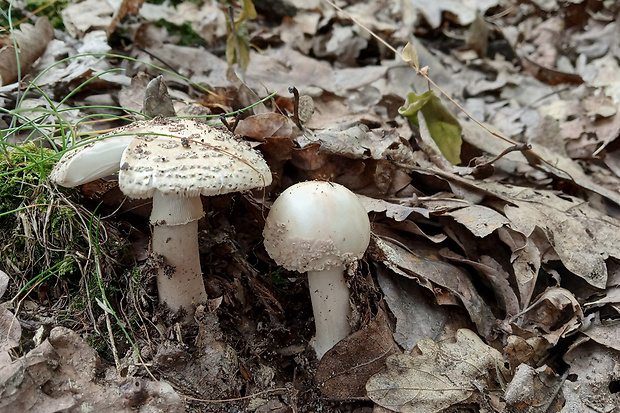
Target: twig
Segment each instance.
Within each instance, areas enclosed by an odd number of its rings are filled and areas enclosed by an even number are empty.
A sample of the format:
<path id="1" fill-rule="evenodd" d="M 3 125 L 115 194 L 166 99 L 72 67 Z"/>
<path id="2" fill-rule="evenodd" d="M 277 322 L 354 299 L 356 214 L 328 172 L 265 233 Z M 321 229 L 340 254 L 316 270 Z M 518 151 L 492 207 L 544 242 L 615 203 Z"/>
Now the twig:
<path id="1" fill-rule="evenodd" d="M 299 93 L 296 87 L 293 86 L 288 88 L 289 93 L 292 93 L 294 96 L 294 109 L 293 120 L 296 125 L 301 130 L 303 130 L 303 127 L 301 121 L 299 117 Z"/>
<path id="2" fill-rule="evenodd" d="M 220 114 L 219 118 L 222 123 L 230 132 L 234 134 L 234 132 L 239 122 L 240 118 L 241 117 L 235 116 L 235 120 L 233 124 L 231 125 L 226 119 L 225 114 Z"/>
<path id="3" fill-rule="evenodd" d="M 531 150 L 532 146 L 531 145 L 527 143 L 522 143 L 524 144 L 518 144 L 507 148 L 502 152 L 498 155 L 492 159 L 486 162 L 476 165 L 476 167 L 480 167 L 492 164 L 498 161 L 499 159 L 512 152 L 518 151 L 522 152 Z"/>

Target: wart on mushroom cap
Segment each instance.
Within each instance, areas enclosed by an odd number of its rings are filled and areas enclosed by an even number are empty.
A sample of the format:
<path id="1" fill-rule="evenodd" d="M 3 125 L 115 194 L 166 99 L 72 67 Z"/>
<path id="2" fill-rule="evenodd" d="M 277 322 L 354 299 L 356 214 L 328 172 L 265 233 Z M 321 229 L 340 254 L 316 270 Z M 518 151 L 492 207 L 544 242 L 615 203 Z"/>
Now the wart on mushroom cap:
<path id="1" fill-rule="evenodd" d="M 263 187 L 271 183 L 271 173 L 262 156 L 245 141 L 239 140 L 227 131 L 208 126 L 189 119 L 157 119 L 152 121 L 144 128 L 139 128 L 136 133 L 146 133 L 134 137 L 124 152 L 120 161 L 119 185 L 124 194 L 133 198 L 150 198 L 156 190 L 163 193 L 191 197 L 202 195 L 209 196 Z"/>
<path id="2" fill-rule="evenodd" d="M 101 177 L 101 163 L 106 164 L 107 171 L 119 170 L 119 186 L 125 195 L 134 198 L 153 198 L 151 221 L 153 225 L 153 252 L 164 257 L 164 264 L 175 268 L 173 275 L 160 268 L 157 279 L 160 302 L 165 303 L 174 311 L 184 308 L 187 312 L 187 320 L 191 319 L 193 310 L 198 303 L 206 301 L 207 297 L 200 268 L 197 237 L 197 220 L 204 216 L 200 195 L 216 195 L 268 186 L 272 179 L 270 171 L 262 156 L 246 142 L 225 131 L 188 119 L 167 119 L 157 118 L 150 121 L 143 121 L 118 129 L 116 133 L 132 134 L 128 138 L 120 140 L 114 145 L 106 141 L 114 137 L 105 138 L 66 153 L 58 164 L 59 171 L 51 175 L 52 180 L 63 186 L 76 186 Z M 114 147 L 105 158 L 100 156 L 99 148 Z"/>

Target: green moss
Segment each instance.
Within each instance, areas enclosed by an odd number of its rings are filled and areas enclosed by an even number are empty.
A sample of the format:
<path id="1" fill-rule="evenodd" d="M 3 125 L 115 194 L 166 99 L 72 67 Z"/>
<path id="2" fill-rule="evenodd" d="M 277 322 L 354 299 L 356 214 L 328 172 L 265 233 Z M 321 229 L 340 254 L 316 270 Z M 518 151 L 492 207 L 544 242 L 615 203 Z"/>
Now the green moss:
<path id="1" fill-rule="evenodd" d="M 175 44 L 182 46 L 195 47 L 207 45 L 206 41 L 197 33 L 194 30 L 189 22 L 186 22 L 180 25 L 174 24 L 161 19 L 154 24 L 158 27 L 162 27 L 166 29 L 170 35 L 176 36 L 180 39 Z"/>
<path id="2" fill-rule="evenodd" d="M 271 273 L 272 277 L 272 286 L 278 290 L 284 291 L 289 289 L 288 288 L 292 285 L 288 278 L 284 275 L 282 269 L 278 268 L 273 272 Z"/>
<path id="3" fill-rule="evenodd" d="M 79 287 L 83 269 L 93 263 L 85 264 L 90 253 L 88 229 L 85 225 L 90 217 L 79 216 L 79 206 L 78 191 L 71 189 L 57 188 L 49 183 L 47 179 L 59 155 L 53 150 L 41 148 L 31 143 L 13 148 L 6 156 L 0 158 L 0 239 L 6 240 L 0 247 L 0 266 L 5 268 L 5 263 L 10 262 L 13 272 L 17 271 L 22 277 L 25 283 L 47 271 L 57 263 L 67 261 L 55 271 L 55 276 L 64 278 L 73 286 Z M 121 256 L 124 245 L 117 236 L 113 236 L 101 247 L 108 258 Z M 81 209 L 83 214 L 88 212 Z"/>

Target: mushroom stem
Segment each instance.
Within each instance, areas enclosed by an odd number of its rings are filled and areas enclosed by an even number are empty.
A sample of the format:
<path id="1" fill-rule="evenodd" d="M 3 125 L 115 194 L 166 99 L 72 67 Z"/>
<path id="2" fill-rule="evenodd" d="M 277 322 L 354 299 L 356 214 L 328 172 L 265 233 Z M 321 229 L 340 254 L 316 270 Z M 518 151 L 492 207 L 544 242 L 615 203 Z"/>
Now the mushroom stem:
<path id="1" fill-rule="evenodd" d="M 344 267 L 335 267 L 330 269 L 321 271 L 307 271 L 308 281 L 315 321 L 316 333 L 313 345 L 319 359 L 338 342 L 348 336 L 351 331 L 349 320 L 351 309 L 349 302 L 349 290 L 343 274 Z"/>
<path id="2" fill-rule="evenodd" d="M 165 303 L 172 311 L 177 312 L 182 308 L 187 311 L 185 321 L 192 321 L 196 305 L 207 301 L 207 296 L 201 271 L 198 242 L 198 222 L 197 217 L 185 223 L 175 223 L 174 217 L 169 222 L 159 219 L 152 219 L 157 216 L 161 218 L 162 212 L 166 208 L 190 211 L 199 209 L 202 213 L 202 205 L 200 197 L 191 197 L 187 198 L 167 196 L 159 196 L 157 191 L 153 199 L 153 211 L 151 217 L 153 225 L 152 246 L 153 252 L 163 257 L 163 266 L 158 269 L 157 278 L 158 295 L 160 303 Z M 174 214 L 173 210 L 168 212 L 170 216 Z M 171 201 L 175 208 L 171 208 Z"/>

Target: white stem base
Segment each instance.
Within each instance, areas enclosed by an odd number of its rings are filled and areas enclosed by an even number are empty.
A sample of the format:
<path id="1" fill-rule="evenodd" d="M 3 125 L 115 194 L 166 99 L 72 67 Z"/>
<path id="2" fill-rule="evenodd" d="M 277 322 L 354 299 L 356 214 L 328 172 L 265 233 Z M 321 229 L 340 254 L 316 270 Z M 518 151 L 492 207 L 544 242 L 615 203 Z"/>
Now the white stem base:
<path id="1" fill-rule="evenodd" d="M 186 224 L 169 226 L 165 225 L 160 225 L 153 228 L 152 246 L 153 252 L 162 256 L 164 266 L 158 270 L 157 279 L 159 302 L 164 303 L 175 312 L 182 308 L 187 311 L 186 321 L 193 320 L 194 311 L 197 305 L 208 301 L 201 270 L 197 235 L 198 221 L 193 221 Z"/>
<path id="2" fill-rule="evenodd" d="M 338 342 L 348 336 L 351 331 L 349 320 L 351 313 L 351 309 L 349 301 L 349 291 L 343 274 L 344 268 L 334 268 L 329 270 L 308 272 L 308 280 L 315 321 L 316 333 L 313 345 L 319 359 Z"/>

